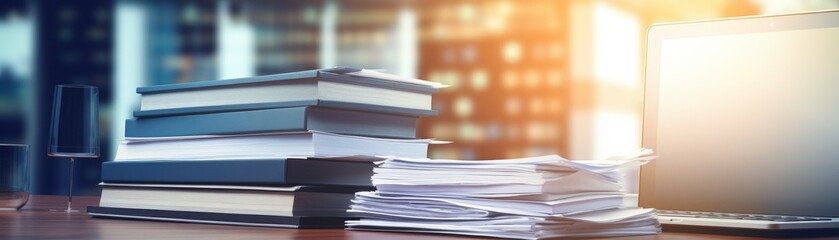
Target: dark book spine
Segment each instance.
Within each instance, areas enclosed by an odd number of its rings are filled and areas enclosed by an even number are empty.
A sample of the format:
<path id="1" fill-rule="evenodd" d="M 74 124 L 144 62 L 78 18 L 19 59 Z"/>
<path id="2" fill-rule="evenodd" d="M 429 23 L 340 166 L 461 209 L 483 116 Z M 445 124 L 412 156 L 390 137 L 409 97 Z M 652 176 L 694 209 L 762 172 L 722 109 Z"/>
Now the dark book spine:
<path id="1" fill-rule="evenodd" d="M 158 210 L 148 209 L 137 209 L 88 206 L 87 211 L 89 215 L 96 217 L 110 217 L 119 218 L 150 219 L 181 222 L 196 222 L 221 224 L 244 225 L 265 226 L 295 228 L 343 228 L 345 220 L 351 220 L 354 218 L 340 217 L 315 217 L 285 216 L 274 216 L 262 215 L 201 212 Z"/>
<path id="2" fill-rule="evenodd" d="M 132 119 L 126 120 L 125 137 L 156 137 L 221 134 L 239 134 L 265 132 L 306 131 L 306 107 L 296 107 L 294 108 L 284 108 L 204 114 Z"/>
<path id="3" fill-rule="evenodd" d="M 415 138 L 418 117 L 412 116 L 386 114 L 375 112 L 360 111 L 326 108 L 311 107 L 307 116 L 307 129 L 341 134 L 391 138 Z"/>
<path id="4" fill-rule="evenodd" d="M 173 161 L 166 160 L 154 161 L 140 161 L 106 162 L 102 164 L 102 181 L 108 183 L 148 183 L 184 184 L 251 185 L 321 185 L 371 188 L 372 184 L 370 179 L 373 173 L 373 164 L 368 162 L 355 162 L 307 159 L 275 159 L 271 160 L 195 160 Z"/>
<path id="5" fill-rule="evenodd" d="M 130 119 L 126 121 L 125 137 L 159 137 L 201 135 L 214 135 L 303 131 L 312 130 L 342 134 L 395 138 L 416 138 L 417 116 L 412 116 L 382 113 L 371 111 L 345 110 L 334 108 L 306 107 L 283 108 L 187 115 Z"/>

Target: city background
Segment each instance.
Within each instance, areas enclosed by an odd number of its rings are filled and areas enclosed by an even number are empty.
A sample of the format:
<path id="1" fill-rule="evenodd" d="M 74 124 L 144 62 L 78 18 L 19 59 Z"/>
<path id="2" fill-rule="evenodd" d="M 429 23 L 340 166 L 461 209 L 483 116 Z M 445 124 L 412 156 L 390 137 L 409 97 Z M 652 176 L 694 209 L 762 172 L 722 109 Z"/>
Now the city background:
<path id="1" fill-rule="evenodd" d="M 523 0 L 390 1 L 378 0 L 271 1 L 267 0 L 195 0 L 37 1 L 5 0 L 0 8 L 0 143 L 23 143 L 31 145 L 31 192 L 38 194 L 66 194 L 68 159 L 50 158 L 45 155 L 53 88 L 57 84 L 86 84 L 100 87 L 100 128 L 102 155 L 98 160 L 82 159 L 76 162 L 75 186 L 77 195 L 97 195 L 101 162 L 113 159 L 125 122 L 138 107 L 139 96 L 134 91 L 137 86 L 212 80 L 339 66 L 355 66 L 444 83 L 452 86 L 435 95 L 433 105 L 440 115 L 421 119 L 418 135 L 454 143 L 432 147 L 428 155 L 433 158 L 490 159 L 556 154 L 573 159 L 599 158 L 640 148 L 645 31 L 653 23 L 830 9 L 839 7 L 839 1 L 745 0 L 668 1 L 664 0 Z"/>

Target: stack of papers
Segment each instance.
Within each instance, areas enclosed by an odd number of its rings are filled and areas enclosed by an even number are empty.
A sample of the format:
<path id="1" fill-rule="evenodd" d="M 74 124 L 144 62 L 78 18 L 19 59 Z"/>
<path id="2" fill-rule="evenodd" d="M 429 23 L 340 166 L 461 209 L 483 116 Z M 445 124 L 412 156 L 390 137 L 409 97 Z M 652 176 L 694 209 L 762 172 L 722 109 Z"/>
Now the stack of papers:
<path id="1" fill-rule="evenodd" d="M 536 239 L 562 237 L 603 237 L 652 234 L 660 232 L 659 224 L 655 217 L 655 210 L 626 206 L 624 199 L 636 197 L 623 191 L 629 183 L 622 181 L 625 170 L 634 169 L 654 158 L 651 150 L 643 149 L 635 154 L 603 160 L 570 161 L 555 155 L 517 159 L 476 161 L 459 160 L 391 159 L 379 162 L 372 180 L 378 191 L 357 193 L 350 210 L 362 218 L 347 222 L 347 226 L 354 230 L 441 233 L 525 239 Z"/>

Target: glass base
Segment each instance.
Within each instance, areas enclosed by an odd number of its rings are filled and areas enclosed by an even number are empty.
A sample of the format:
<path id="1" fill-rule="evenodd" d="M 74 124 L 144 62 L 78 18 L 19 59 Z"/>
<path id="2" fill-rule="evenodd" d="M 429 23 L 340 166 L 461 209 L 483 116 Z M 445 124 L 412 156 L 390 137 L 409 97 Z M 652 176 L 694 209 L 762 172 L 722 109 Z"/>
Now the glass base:
<path id="1" fill-rule="evenodd" d="M 6 190 L 0 190 L 0 209 L 5 210 L 15 210 L 20 208 L 24 206 L 28 201 L 29 197 L 29 193 L 20 189 L 13 188 L 10 190 L 5 187 L 0 187 Z M 0 169 L 4 169 L 1 166 Z"/>
<path id="2" fill-rule="evenodd" d="M 19 210 L 18 208 L 0 208 L 0 211 L 14 211 Z"/>
<path id="3" fill-rule="evenodd" d="M 49 209 L 50 212 L 62 212 L 71 213 L 80 212 L 80 210 L 76 209 Z"/>

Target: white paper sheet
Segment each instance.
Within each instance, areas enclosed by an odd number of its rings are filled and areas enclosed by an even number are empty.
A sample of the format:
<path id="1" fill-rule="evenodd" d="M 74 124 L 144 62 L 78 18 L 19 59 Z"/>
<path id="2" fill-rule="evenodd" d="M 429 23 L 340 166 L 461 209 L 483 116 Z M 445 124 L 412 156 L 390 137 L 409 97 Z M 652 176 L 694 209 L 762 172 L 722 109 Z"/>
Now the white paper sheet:
<path id="1" fill-rule="evenodd" d="M 385 73 L 373 70 L 366 69 L 362 69 L 361 71 L 345 73 L 347 75 L 363 77 L 367 77 L 387 80 L 405 83 L 415 85 L 426 86 L 436 88 L 444 88 L 449 86 L 441 83 L 440 83 L 406 77 L 390 74 Z"/>

